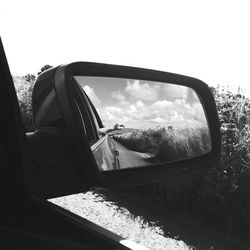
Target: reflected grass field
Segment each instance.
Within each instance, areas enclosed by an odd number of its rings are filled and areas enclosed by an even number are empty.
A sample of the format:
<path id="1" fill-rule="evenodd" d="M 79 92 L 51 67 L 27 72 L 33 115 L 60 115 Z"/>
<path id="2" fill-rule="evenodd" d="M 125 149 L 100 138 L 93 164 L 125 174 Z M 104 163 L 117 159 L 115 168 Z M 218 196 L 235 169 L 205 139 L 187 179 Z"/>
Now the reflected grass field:
<path id="1" fill-rule="evenodd" d="M 136 130 L 124 132 L 114 136 L 115 140 L 129 149 L 134 151 L 151 154 L 153 156 L 147 159 L 155 163 L 160 162 L 171 161 L 195 157 L 205 154 L 211 151 L 211 143 L 209 134 L 208 129 L 204 128 L 198 128 L 192 129 L 188 128 L 182 129 L 167 129 L 163 127 L 161 128 L 142 130 Z"/>

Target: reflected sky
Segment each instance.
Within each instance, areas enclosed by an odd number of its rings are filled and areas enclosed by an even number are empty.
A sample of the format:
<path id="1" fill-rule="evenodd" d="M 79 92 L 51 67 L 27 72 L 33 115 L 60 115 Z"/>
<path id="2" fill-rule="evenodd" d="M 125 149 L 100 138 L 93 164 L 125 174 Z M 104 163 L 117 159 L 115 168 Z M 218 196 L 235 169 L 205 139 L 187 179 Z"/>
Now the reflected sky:
<path id="1" fill-rule="evenodd" d="M 78 76 L 74 78 L 80 84 L 95 106 L 103 122 L 106 127 L 113 127 L 114 123 L 119 123 L 123 124 L 127 127 L 142 129 L 173 126 L 173 127 L 178 128 L 184 127 L 186 128 L 207 127 L 205 115 L 202 106 L 196 93 L 190 88 L 173 84 L 157 82 L 117 78 L 94 77 Z"/>

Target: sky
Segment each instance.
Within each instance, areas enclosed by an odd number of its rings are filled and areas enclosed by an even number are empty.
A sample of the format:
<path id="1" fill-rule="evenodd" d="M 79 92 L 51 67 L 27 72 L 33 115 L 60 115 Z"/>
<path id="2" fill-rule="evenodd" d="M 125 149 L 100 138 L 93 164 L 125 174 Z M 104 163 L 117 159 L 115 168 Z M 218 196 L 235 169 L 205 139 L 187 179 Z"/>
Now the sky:
<path id="1" fill-rule="evenodd" d="M 9 0 L 1 3 L 0 20 L 0 33 L 6 52 L 12 74 L 17 74 L 38 73 L 43 65 L 48 64 L 55 66 L 76 61 L 88 61 L 133 66 L 154 69 L 187 75 L 200 79 L 211 86 L 228 85 L 235 92 L 240 85 L 246 95 L 250 97 L 250 76 L 249 72 L 250 60 L 250 4 L 248 0 L 231 1 L 217 0 L 202 1 L 198 0 L 177 0 L 173 1 L 163 0 L 128 0 L 124 1 L 112 0 L 96 0 L 86 1 L 82 0 L 60 1 L 56 0 L 30 1 L 26 0 L 18 1 Z"/>
<path id="2" fill-rule="evenodd" d="M 83 88 L 85 92 L 89 97 L 94 105 L 105 127 L 112 128 L 116 123 L 123 124 L 126 128 L 143 129 L 153 129 L 171 126 L 174 128 L 207 128 L 207 124 L 203 108 L 196 93 L 190 88 L 173 84 L 132 79 L 115 78 L 78 76 L 74 78 Z"/>

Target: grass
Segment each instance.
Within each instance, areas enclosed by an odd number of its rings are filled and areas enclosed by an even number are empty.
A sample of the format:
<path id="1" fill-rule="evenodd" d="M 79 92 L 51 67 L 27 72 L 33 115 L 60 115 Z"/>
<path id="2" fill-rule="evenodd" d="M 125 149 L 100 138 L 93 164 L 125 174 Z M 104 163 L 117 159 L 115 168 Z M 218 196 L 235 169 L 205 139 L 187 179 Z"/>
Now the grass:
<path id="1" fill-rule="evenodd" d="M 139 152 L 147 153 L 153 155 L 149 160 L 153 162 L 160 162 L 177 160 L 181 159 L 190 158 L 201 155 L 207 153 L 211 150 L 211 146 L 209 134 L 207 129 L 203 128 L 189 129 L 190 128 L 180 129 L 167 129 L 163 127 L 162 128 L 142 130 L 135 130 L 132 132 L 127 132 L 114 136 L 114 139 L 129 149 Z"/>

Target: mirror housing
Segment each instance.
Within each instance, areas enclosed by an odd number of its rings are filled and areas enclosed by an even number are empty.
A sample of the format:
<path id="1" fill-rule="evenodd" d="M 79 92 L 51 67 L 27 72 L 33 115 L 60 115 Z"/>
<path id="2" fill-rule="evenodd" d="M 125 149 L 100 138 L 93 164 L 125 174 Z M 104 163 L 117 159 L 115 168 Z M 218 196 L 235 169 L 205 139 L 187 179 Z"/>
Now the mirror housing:
<path id="1" fill-rule="evenodd" d="M 64 129 L 74 154 L 71 168 L 80 175 L 76 177 L 72 177 L 70 183 L 83 183 L 79 187 L 79 189 L 93 186 L 105 188 L 120 188 L 150 183 L 163 181 L 173 177 L 187 174 L 196 171 L 204 171 L 214 166 L 219 162 L 221 145 L 220 134 L 220 129 L 216 105 L 210 88 L 203 82 L 197 79 L 181 75 L 153 70 L 122 66 L 95 63 L 82 62 L 78 62 L 60 66 L 46 71 L 39 76 L 33 91 L 33 112 L 34 126 L 37 132 L 45 128 L 56 129 Z M 166 83 L 170 83 L 191 88 L 196 92 L 203 106 L 211 138 L 211 145 L 212 149 L 209 153 L 193 158 L 161 163 L 146 167 L 122 169 L 118 171 L 100 171 L 93 155 L 86 133 L 86 129 L 83 125 L 85 117 L 89 114 L 80 113 L 78 109 L 88 110 L 88 105 L 92 105 L 92 112 L 96 112 L 91 102 L 86 103 L 82 94 L 74 79 L 74 76 L 102 77 L 119 78 L 136 79 L 144 81 L 152 81 Z M 95 121 L 99 127 L 103 127 L 101 120 Z M 93 131 L 93 136 L 97 136 L 97 132 Z M 42 100 L 43 98 L 47 100 L 43 104 Z M 58 168 L 58 177 L 60 174 L 60 168 Z M 77 178 L 77 181 L 72 179 Z"/>

